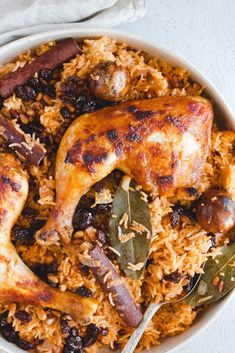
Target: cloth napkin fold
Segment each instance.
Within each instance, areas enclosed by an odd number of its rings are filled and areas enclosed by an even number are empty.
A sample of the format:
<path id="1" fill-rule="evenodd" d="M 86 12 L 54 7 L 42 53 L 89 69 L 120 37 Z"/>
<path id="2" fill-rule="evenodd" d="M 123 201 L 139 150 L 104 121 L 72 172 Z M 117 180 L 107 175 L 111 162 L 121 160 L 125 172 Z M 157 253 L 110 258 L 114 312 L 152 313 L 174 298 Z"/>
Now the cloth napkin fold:
<path id="1" fill-rule="evenodd" d="M 61 28 L 103 27 L 108 28 L 113 27 L 119 24 L 127 22 L 132 22 L 144 16 L 146 12 L 147 0 L 0 0 L 1 9 L 0 14 L 0 45 L 30 34 Z"/>

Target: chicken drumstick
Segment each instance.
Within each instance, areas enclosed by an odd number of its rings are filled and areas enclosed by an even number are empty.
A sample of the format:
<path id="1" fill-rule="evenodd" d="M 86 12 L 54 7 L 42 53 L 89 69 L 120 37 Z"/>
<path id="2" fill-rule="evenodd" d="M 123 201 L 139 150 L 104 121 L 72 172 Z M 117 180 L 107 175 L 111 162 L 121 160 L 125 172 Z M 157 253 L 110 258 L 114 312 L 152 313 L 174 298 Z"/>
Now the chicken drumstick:
<path id="1" fill-rule="evenodd" d="M 68 243 L 71 239 L 73 214 L 81 196 L 87 192 L 93 184 L 100 180 L 117 168 L 123 171 L 132 177 L 147 191 L 170 196 L 175 194 L 178 189 L 188 187 L 197 187 L 203 172 L 206 158 L 209 150 L 211 129 L 213 117 L 213 112 L 210 102 L 200 97 L 162 97 L 146 100 L 133 101 L 102 109 L 93 113 L 85 114 L 74 121 L 68 129 L 63 137 L 58 151 L 56 165 L 56 205 L 44 227 L 38 231 L 36 238 L 38 243 L 47 245 L 57 241 L 61 238 L 64 243 Z"/>
<path id="2" fill-rule="evenodd" d="M 13 245 L 10 240 L 10 233 L 13 226 L 21 212 L 27 197 L 28 191 L 28 183 L 27 176 L 21 168 L 19 164 L 11 154 L 5 153 L 0 153 L 0 303 L 7 303 L 16 302 L 26 304 L 32 304 L 44 306 L 64 312 L 70 315 L 79 322 L 87 322 L 97 308 L 97 303 L 94 299 L 88 298 L 82 298 L 75 294 L 67 292 L 61 292 L 51 287 L 38 278 L 27 268 L 18 255 Z"/>

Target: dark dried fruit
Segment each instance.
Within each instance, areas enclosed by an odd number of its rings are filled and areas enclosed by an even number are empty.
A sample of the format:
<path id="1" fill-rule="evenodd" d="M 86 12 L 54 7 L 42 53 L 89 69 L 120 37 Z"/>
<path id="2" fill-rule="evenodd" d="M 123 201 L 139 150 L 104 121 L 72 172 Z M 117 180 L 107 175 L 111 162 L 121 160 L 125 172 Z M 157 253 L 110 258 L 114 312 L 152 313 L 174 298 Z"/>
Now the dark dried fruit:
<path id="1" fill-rule="evenodd" d="M 36 93 L 34 89 L 31 87 L 27 85 L 23 85 L 25 86 L 17 86 L 16 91 L 16 96 L 20 98 L 24 101 L 34 101 L 36 97 Z"/>
<path id="2" fill-rule="evenodd" d="M 40 73 L 40 77 L 44 80 L 48 82 L 52 79 L 52 71 L 50 69 L 46 68 L 45 68 L 41 70 Z"/>
<path id="3" fill-rule="evenodd" d="M 187 217 L 190 221 L 195 222 L 196 220 L 195 212 L 194 212 L 193 208 L 189 208 L 185 206 L 180 204 L 177 204 L 172 207 L 173 211 L 173 212 L 177 212 L 181 215 L 183 215 Z"/>
<path id="4" fill-rule="evenodd" d="M 61 114 L 63 118 L 68 119 L 72 116 L 71 115 L 70 110 L 66 107 L 64 107 L 60 109 L 60 114 Z"/>
<path id="5" fill-rule="evenodd" d="M 180 222 L 181 220 L 181 214 L 182 213 L 178 212 L 178 210 L 174 210 L 170 215 L 170 219 L 171 225 L 174 229 Z"/>
<path id="6" fill-rule="evenodd" d="M 84 230 L 91 226 L 92 224 L 94 214 L 93 210 L 92 210 L 88 208 L 82 208 L 80 209 L 75 211 L 74 217 L 73 220 L 74 229 L 75 231 L 80 230 Z"/>
<path id="7" fill-rule="evenodd" d="M 47 276 L 49 275 L 47 274 L 56 274 L 57 272 L 57 268 L 58 266 L 56 262 L 53 262 L 49 264 L 38 263 L 33 265 L 35 266 L 32 267 L 32 271 L 41 279 L 49 284 L 53 287 L 57 287 L 59 285 L 49 280 Z"/>
<path id="8" fill-rule="evenodd" d="M 70 352 L 75 350 L 75 351 L 81 348 L 82 348 L 82 340 L 80 336 L 79 335 L 73 336 L 70 334 L 67 338 L 65 342 L 64 350 L 65 349 L 67 349 L 67 351 L 69 350 Z"/>
<path id="9" fill-rule="evenodd" d="M 73 97 L 77 96 L 81 93 L 84 88 L 84 80 L 74 76 L 70 76 L 67 80 L 68 81 L 63 82 L 61 86 L 62 95 L 62 99 L 64 98 L 65 100 L 69 98 L 69 97 Z"/>
<path id="10" fill-rule="evenodd" d="M 15 318 L 21 321 L 22 322 L 28 323 L 33 320 L 32 319 L 31 315 L 24 310 L 18 310 L 15 314 Z"/>
<path id="11" fill-rule="evenodd" d="M 36 217 L 39 213 L 40 212 L 36 209 L 29 207 L 27 207 L 23 209 L 22 214 L 25 217 L 29 219 L 32 219 L 36 218 Z"/>
<path id="12" fill-rule="evenodd" d="M 50 96 L 48 97 L 54 98 L 56 97 L 56 93 L 55 88 L 53 85 L 47 85 L 43 87 L 43 92 L 44 94 Z"/>
<path id="13" fill-rule="evenodd" d="M 196 275 L 192 278 L 190 278 L 188 284 L 183 287 L 184 289 L 185 290 L 189 292 L 190 292 L 195 285 L 198 279 L 198 275 Z"/>
<path id="14" fill-rule="evenodd" d="M 26 133 L 31 135 L 35 134 L 35 137 L 40 139 L 41 137 L 42 132 L 43 134 L 44 129 L 43 125 L 40 124 L 40 122 L 35 120 L 36 121 L 33 121 L 28 124 L 21 124 L 21 129 Z"/>
<path id="15" fill-rule="evenodd" d="M 29 246 L 33 245 L 35 241 L 31 228 L 28 228 L 17 226 L 16 225 L 13 229 L 13 237 L 12 239 L 13 243 L 16 243 Z"/>
<path id="16" fill-rule="evenodd" d="M 33 344 L 22 339 L 19 339 L 17 343 L 17 346 L 23 350 L 28 351 L 34 348 L 34 345 Z"/>
<path id="17" fill-rule="evenodd" d="M 167 282 L 168 281 L 175 283 L 178 283 L 182 278 L 181 272 L 180 274 L 178 271 L 174 271 L 176 272 L 173 272 L 169 274 L 164 276 L 164 278 Z"/>
<path id="18" fill-rule="evenodd" d="M 69 334 L 71 330 L 71 328 L 68 323 L 67 320 L 61 319 L 60 324 L 62 334 Z"/>
<path id="19" fill-rule="evenodd" d="M 35 78 L 31 78 L 28 82 L 28 85 L 34 89 L 37 94 L 41 89 L 41 86 L 39 81 L 38 79 L 34 77 Z"/>
<path id="20" fill-rule="evenodd" d="M 92 297 L 93 293 L 91 290 L 86 287 L 86 286 L 83 285 L 79 287 L 76 291 L 76 293 L 83 297 Z"/>
<path id="21" fill-rule="evenodd" d="M 0 109 L 2 109 L 4 101 L 4 98 L 0 96 Z"/>
<path id="22" fill-rule="evenodd" d="M 15 331 L 14 330 L 11 324 L 9 324 L 5 326 L 4 327 L 1 331 L 3 338 L 9 342 L 17 344 L 17 343 L 19 339 L 19 334 Z"/>
<path id="23" fill-rule="evenodd" d="M 85 103 L 86 105 L 87 99 L 85 95 L 81 95 L 77 97 L 75 101 L 75 108 L 78 110 L 83 112 L 84 107 Z"/>
<path id="24" fill-rule="evenodd" d="M 104 245 L 105 244 L 107 243 L 107 235 L 101 230 L 97 230 L 96 233 L 96 237 L 99 242 Z"/>
<path id="25" fill-rule="evenodd" d="M 80 263 L 77 265 L 78 268 L 83 274 L 88 275 L 89 273 L 89 267 Z"/>
<path id="26" fill-rule="evenodd" d="M 4 312 L 0 314 L 0 332 L 1 330 L 1 329 L 8 325 L 7 319 L 8 317 L 9 311 L 4 311 Z"/>
<path id="27" fill-rule="evenodd" d="M 115 351 L 119 349 L 120 348 L 120 344 L 118 342 L 114 341 L 112 347 L 110 345 L 110 349 L 113 351 Z"/>
<path id="28" fill-rule="evenodd" d="M 86 334 L 82 337 L 82 341 L 83 347 L 89 347 L 93 345 L 97 340 L 98 338 L 98 334 L 102 333 L 101 332 L 101 328 L 100 328 L 94 324 L 89 324 L 87 328 Z"/>
<path id="29" fill-rule="evenodd" d="M 92 333 L 94 334 L 87 334 L 83 337 L 82 338 L 82 346 L 85 347 L 89 347 L 91 346 L 97 341 L 98 337 L 97 333 Z"/>

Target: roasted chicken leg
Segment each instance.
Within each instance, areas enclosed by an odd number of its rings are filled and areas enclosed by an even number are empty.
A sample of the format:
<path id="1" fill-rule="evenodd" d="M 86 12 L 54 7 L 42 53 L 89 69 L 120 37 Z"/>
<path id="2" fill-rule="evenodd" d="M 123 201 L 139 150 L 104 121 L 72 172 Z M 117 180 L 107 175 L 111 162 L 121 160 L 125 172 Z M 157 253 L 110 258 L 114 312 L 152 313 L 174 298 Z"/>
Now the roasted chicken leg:
<path id="1" fill-rule="evenodd" d="M 197 187 L 203 172 L 206 158 L 208 153 L 213 116 L 212 106 L 206 99 L 199 97 L 162 97 L 146 100 L 133 101 L 110 107 L 89 114 L 85 114 L 73 122 L 63 137 L 58 151 L 56 165 L 56 205 L 44 227 L 38 232 L 36 237 L 38 243 L 47 245 L 61 239 L 65 243 L 70 242 L 72 231 L 72 220 L 75 209 L 82 195 L 86 193 L 92 185 L 103 178 L 116 168 L 120 169 L 132 177 L 147 191 L 170 196 L 175 194 L 178 189 L 188 187 Z"/>
<path id="2" fill-rule="evenodd" d="M 5 153 L 0 153 L 0 303 L 6 303 L 17 302 L 19 303 L 40 305 L 61 311 L 67 313 L 80 322 L 86 322 L 95 312 L 97 308 L 97 304 L 95 300 L 88 298 L 82 298 L 75 294 L 67 292 L 61 292 L 51 287 L 38 278 L 27 268 L 18 255 L 13 245 L 10 240 L 10 235 L 11 229 L 21 212 L 27 197 L 28 191 L 28 183 L 26 175 L 18 163 L 12 155 Z"/>

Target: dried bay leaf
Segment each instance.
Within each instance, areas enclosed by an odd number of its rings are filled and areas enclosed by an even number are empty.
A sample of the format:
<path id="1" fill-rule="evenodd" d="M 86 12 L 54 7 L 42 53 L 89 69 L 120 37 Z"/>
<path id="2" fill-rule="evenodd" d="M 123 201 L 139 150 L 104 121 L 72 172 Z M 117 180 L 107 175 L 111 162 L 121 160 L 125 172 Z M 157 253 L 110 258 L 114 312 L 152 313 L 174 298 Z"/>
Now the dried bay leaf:
<path id="1" fill-rule="evenodd" d="M 221 250 L 222 254 L 216 257 L 215 259 L 209 258 L 205 264 L 204 271 L 197 286 L 189 296 L 184 301 L 193 306 L 198 306 L 204 304 L 210 304 L 220 299 L 235 287 L 235 242 L 231 245 L 222 247 Z M 205 287 L 205 291 L 202 295 L 200 288 Z"/>
<path id="2" fill-rule="evenodd" d="M 130 186 L 132 190 L 126 191 L 120 185 L 118 188 L 114 197 L 112 210 L 109 222 L 109 233 L 111 244 L 111 246 L 121 255 L 116 257 L 122 269 L 128 277 L 135 279 L 139 278 L 143 272 L 149 253 L 149 249 L 152 231 L 150 212 L 147 203 L 142 198 L 141 192 L 135 189 L 136 185 L 134 181 L 131 181 Z M 147 229 L 141 233 L 132 228 L 133 220 Z M 119 238 L 120 233 L 125 235 L 132 233 L 129 240 L 125 242 L 121 242 Z M 119 223 L 125 213 L 128 215 L 128 220 L 120 226 Z"/>

